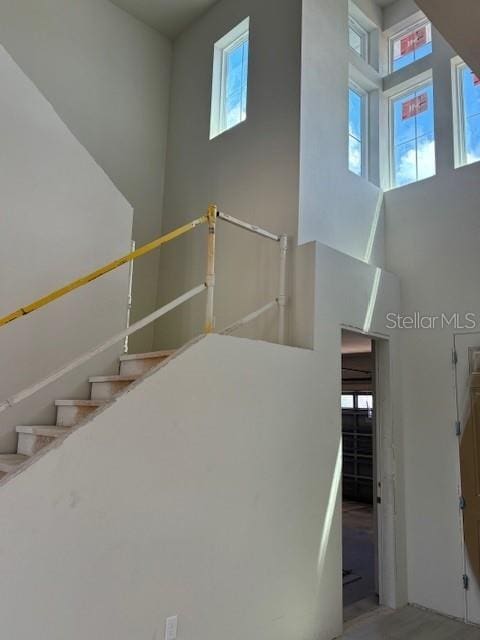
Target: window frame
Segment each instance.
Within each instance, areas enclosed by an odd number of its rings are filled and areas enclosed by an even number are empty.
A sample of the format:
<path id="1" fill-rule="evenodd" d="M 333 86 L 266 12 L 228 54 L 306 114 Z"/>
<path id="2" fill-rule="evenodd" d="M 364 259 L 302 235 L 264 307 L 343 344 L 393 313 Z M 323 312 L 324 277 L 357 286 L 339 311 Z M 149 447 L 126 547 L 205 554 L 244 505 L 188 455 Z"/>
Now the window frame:
<path id="1" fill-rule="evenodd" d="M 433 76 L 430 69 L 428 73 L 414 78 L 395 87 L 392 91 L 388 93 L 388 142 L 389 184 L 388 189 L 394 189 L 404 187 L 420 182 L 429 178 L 421 178 L 406 184 L 398 185 L 395 182 L 395 148 L 394 103 L 407 95 L 420 90 L 425 87 L 432 87 L 434 97 L 435 96 L 434 89 Z M 429 177 L 434 177 L 437 171 L 436 142 L 436 131 L 435 102 L 433 105 L 433 131 L 435 147 L 435 173 Z M 417 140 L 418 142 L 418 135 L 415 139 L 416 143 L 416 151 L 418 154 Z M 418 173 L 418 162 L 417 164 L 417 175 Z"/>
<path id="2" fill-rule="evenodd" d="M 342 411 L 345 410 L 350 410 L 350 411 L 355 409 L 355 396 L 353 392 L 342 392 L 341 397 L 341 407 Z M 343 399 L 347 397 L 351 398 L 351 402 L 352 406 L 343 406 Z"/>
<path id="3" fill-rule="evenodd" d="M 388 66 L 390 74 L 395 73 L 409 67 L 430 54 L 428 54 L 422 58 L 414 59 L 413 62 L 400 69 L 394 70 L 394 64 L 395 60 L 394 55 L 394 50 L 395 42 L 410 33 L 426 25 L 430 25 L 432 32 L 432 37 L 431 42 L 433 51 L 433 26 L 430 20 L 425 16 L 420 19 L 410 23 L 409 25 L 393 33 L 388 39 Z"/>
<path id="4" fill-rule="evenodd" d="M 374 406 L 373 408 L 374 401 L 373 392 L 357 392 L 355 396 L 355 402 L 357 410 L 373 411 Z M 359 401 L 360 398 L 367 398 L 371 399 L 371 406 L 363 407 L 359 406 L 360 402 Z"/>
<path id="5" fill-rule="evenodd" d="M 250 52 L 250 18 L 248 17 L 240 23 L 214 44 L 212 83 L 211 116 L 210 125 L 210 141 L 246 121 L 247 115 L 235 124 L 227 127 L 226 118 L 226 106 L 227 64 L 228 56 L 232 51 L 246 43 L 249 43 L 249 54 Z M 248 105 L 248 91 L 249 69 L 247 66 L 246 92 Z"/>
<path id="6" fill-rule="evenodd" d="M 341 396 L 341 411 L 362 411 L 369 412 L 373 411 L 374 407 L 374 395 L 373 391 L 369 390 L 365 391 L 360 391 L 357 390 L 353 391 L 342 391 Z M 361 395 L 372 399 L 372 407 L 368 407 L 366 408 L 358 406 L 358 399 Z M 351 397 L 353 402 L 353 407 L 343 407 L 342 404 L 343 397 L 347 397 L 345 396 Z"/>
<path id="7" fill-rule="evenodd" d="M 348 19 L 348 43 L 349 47 L 354 53 L 367 62 L 369 62 L 369 33 L 354 17 L 350 15 Z M 361 41 L 361 54 L 353 48 L 350 43 L 350 29 L 359 36 Z"/>
<path id="8" fill-rule="evenodd" d="M 361 98 L 361 135 L 362 137 L 360 141 L 361 145 L 361 172 L 359 175 L 350 169 L 350 152 L 348 155 L 348 169 L 350 173 L 359 177 L 368 179 L 369 145 L 369 93 L 356 82 L 350 78 L 348 85 L 348 97 L 351 90 Z M 347 143 L 351 137 L 358 139 L 350 133 L 350 101 L 348 98 L 348 109 L 349 115 L 347 133 Z M 348 143 L 348 151 L 351 149 Z"/>
<path id="9" fill-rule="evenodd" d="M 480 161 L 479 159 L 472 162 L 468 162 L 465 114 L 465 102 L 463 82 L 463 71 L 466 69 L 471 70 L 468 64 L 463 61 L 458 55 L 452 61 L 452 87 L 453 109 L 454 145 L 454 163 L 455 169 L 474 164 Z"/>

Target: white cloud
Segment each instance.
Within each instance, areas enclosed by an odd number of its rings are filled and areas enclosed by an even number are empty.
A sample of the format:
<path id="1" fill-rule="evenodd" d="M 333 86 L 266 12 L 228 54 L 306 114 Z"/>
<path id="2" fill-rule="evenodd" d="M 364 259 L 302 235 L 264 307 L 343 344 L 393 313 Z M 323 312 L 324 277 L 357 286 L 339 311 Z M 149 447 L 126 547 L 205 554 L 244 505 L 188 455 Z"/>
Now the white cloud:
<path id="1" fill-rule="evenodd" d="M 400 162 L 396 168 L 396 185 L 400 186 L 435 175 L 436 168 L 435 157 L 435 141 L 424 141 L 418 147 L 418 153 L 414 149 L 410 149 L 400 158 Z M 417 174 L 417 153 L 418 155 L 418 177 Z"/>
<path id="2" fill-rule="evenodd" d="M 474 149 L 467 152 L 467 163 L 469 164 L 474 163 L 480 161 L 480 144 L 478 147 Z"/>
<path id="3" fill-rule="evenodd" d="M 350 137 L 349 140 L 349 169 L 358 175 L 362 175 L 362 159 L 361 146 L 354 138 Z"/>
<path id="4" fill-rule="evenodd" d="M 470 164 L 480 161 L 480 153 L 477 154 L 469 153 L 467 155 L 467 163 Z"/>

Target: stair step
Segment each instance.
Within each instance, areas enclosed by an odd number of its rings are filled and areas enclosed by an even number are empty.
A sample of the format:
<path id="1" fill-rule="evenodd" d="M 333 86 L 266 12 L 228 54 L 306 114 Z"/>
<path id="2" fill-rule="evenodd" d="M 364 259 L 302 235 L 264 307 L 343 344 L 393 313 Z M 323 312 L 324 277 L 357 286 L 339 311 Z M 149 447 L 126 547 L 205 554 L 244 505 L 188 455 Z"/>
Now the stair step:
<path id="1" fill-rule="evenodd" d="M 71 429 L 66 427 L 50 426 L 17 426 L 16 429 L 17 433 L 22 434 L 55 438 L 61 437 L 67 433 L 71 432 Z"/>
<path id="2" fill-rule="evenodd" d="M 136 354 L 126 354 L 121 356 L 120 359 L 122 361 L 127 361 L 139 359 L 151 359 L 164 358 L 169 357 L 175 353 L 175 350 L 162 350 L 158 351 Z"/>
<path id="3" fill-rule="evenodd" d="M 16 470 L 18 466 L 22 464 L 27 460 L 29 456 L 17 454 L 0 454 L 0 472 L 9 473 Z"/>
<path id="4" fill-rule="evenodd" d="M 116 395 L 138 379 L 138 376 L 130 375 L 131 376 L 121 375 L 114 376 L 101 376 L 88 378 L 91 385 L 91 400 L 111 400 Z"/>
<path id="5" fill-rule="evenodd" d="M 70 431 L 70 428 L 65 428 L 53 426 L 18 426 L 16 430 L 18 434 L 18 438 L 17 453 L 28 456 L 33 456 L 39 451 Z"/>
<path id="6" fill-rule="evenodd" d="M 63 427 L 70 427 L 74 426 L 99 408 L 105 405 L 107 402 L 100 400 L 57 400 L 55 404 L 57 408 L 57 415 L 56 426 Z"/>
<path id="7" fill-rule="evenodd" d="M 139 354 L 129 354 L 120 357 L 120 376 L 126 376 L 132 375 L 137 377 L 144 374 L 174 354 L 176 350 L 165 350 Z"/>
<path id="8" fill-rule="evenodd" d="M 89 378 L 89 382 L 93 383 L 114 382 L 132 382 L 138 379 L 138 376 L 130 375 L 115 375 L 111 376 L 97 376 Z"/>
<path id="9" fill-rule="evenodd" d="M 104 405 L 105 403 L 104 401 L 92 400 L 56 400 L 54 404 L 58 407 L 66 406 L 71 407 L 86 407 L 97 408 Z"/>

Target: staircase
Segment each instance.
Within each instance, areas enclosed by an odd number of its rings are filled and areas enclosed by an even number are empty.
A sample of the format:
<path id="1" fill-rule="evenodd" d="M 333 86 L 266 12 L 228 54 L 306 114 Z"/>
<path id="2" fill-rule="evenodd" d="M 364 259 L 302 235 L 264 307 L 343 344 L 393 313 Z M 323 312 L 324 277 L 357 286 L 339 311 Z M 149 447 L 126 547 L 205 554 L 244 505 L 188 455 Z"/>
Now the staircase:
<path id="1" fill-rule="evenodd" d="M 101 408 L 108 406 L 118 394 L 122 393 L 129 385 L 145 376 L 148 372 L 172 356 L 175 351 L 159 351 L 155 352 L 121 356 L 119 364 L 119 374 L 111 376 L 90 377 L 89 382 L 91 387 L 90 398 L 85 400 L 59 400 L 55 401 L 56 411 L 56 425 L 28 426 L 17 426 L 18 439 L 17 454 L 0 454 L 0 478 L 14 472 L 31 457 L 60 438 L 67 435 L 76 425 L 85 420 Z"/>
<path id="2" fill-rule="evenodd" d="M 206 311 L 204 331 L 208 335 L 215 331 L 214 297 L 215 287 L 216 231 L 217 220 L 221 220 L 276 243 L 280 250 L 280 272 L 278 297 L 223 330 L 224 335 L 230 335 L 272 309 L 278 309 L 278 342 L 286 345 L 287 269 L 288 235 L 278 235 L 219 211 L 215 205 L 210 205 L 207 213 L 184 225 L 78 279 L 0 318 L 0 328 L 31 314 L 98 279 L 182 236 L 202 225 L 208 225 L 207 248 L 207 273 L 205 281 L 155 311 L 74 360 L 56 372 L 0 403 L 0 413 L 10 409 L 44 389 L 100 354 L 119 344 L 128 337 L 150 325 L 168 313 L 199 295 L 206 293 Z M 67 436 L 70 430 L 107 406 L 132 383 L 140 379 L 152 369 L 173 355 L 174 351 L 158 351 L 136 355 L 127 355 L 120 358 L 118 375 L 93 377 L 88 380 L 91 386 L 90 399 L 56 400 L 56 425 L 44 425 L 16 426 L 18 436 L 17 453 L 0 454 L 0 479 L 19 470 L 31 457 L 60 438 Z"/>

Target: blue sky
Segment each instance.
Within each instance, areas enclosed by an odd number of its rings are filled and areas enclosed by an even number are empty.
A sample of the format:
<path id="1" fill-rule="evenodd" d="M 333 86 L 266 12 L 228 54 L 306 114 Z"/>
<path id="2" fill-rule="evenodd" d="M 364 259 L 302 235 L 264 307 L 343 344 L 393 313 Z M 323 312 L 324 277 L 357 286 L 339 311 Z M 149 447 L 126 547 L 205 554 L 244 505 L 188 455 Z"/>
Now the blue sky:
<path id="1" fill-rule="evenodd" d="M 430 42 L 405 55 L 393 60 L 393 71 L 396 71 L 405 67 L 409 65 L 415 61 L 420 59 L 432 53 L 432 42 Z"/>
<path id="2" fill-rule="evenodd" d="M 361 96 L 357 92 L 350 88 L 349 91 L 349 169 L 358 175 L 362 175 L 362 126 L 363 116 L 362 112 L 363 108 L 363 101 Z"/>
<path id="3" fill-rule="evenodd" d="M 466 159 L 469 164 L 480 160 L 480 84 L 475 85 L 475 78 L 470 69 L 467 67 L 462 70 L 461 76 L 464 100 L 465 148 Z"/>
<path id="4" fill-rule="evenodd" d="M 409 35 L 419 32 L 416 30 L 410 34 L 406 34 L 395 40 L 393 46 L 394 51 L 393 68 L 393 72 L 403 68 L 424 57 L 432 53 L 432 31 L 431 24 L 427 23 L 422 27 L 418 27 L 418 30 L 426 30 L 426 36 L 427 42 L 422 46 L 417 47 L 412 51 L 401 56 L 401 43 L 402 39 Z"/>
<path id="5" fill-rule="evenodd" d="M 246 41 L 228 53 L 227 59 L 226 82 L 226 116 L 226 127 L 229 128 L 246 119 L 248 68 L 249 43 Z"/>
<path id="6" fill-rule="evenodd" d="M 433 96 L 433 87 L 429 85 L 406 95 L 394 102 L 394 186 L 400 186 L 435 175 L 434 107 Z M 349 92 L 349 170 L 358 175 L 362 175 L 362 127 L 364 102 L 361 95 L 350 87 Z M 414 117 L 403 119 L 402 112 L 404 103 L 423 94 L 427 94 L 428 110 Z"/>
<path id="7" fill-rule="evenodd" d="M 393 170 L 394 186 L 400 186 L 435 175 L 434 107 L 433 85 L 428 85 L 403 96 L 394 102 L 393 110 L 394 128 Z M 403 120 L 402 113 L 404 103 L 417 97 L 426 94 L 428 101 L 428 107 L 426 111 L 416 116 Z"/>

